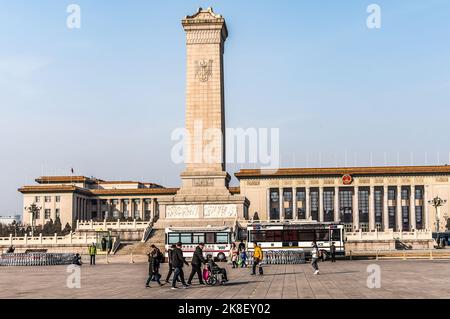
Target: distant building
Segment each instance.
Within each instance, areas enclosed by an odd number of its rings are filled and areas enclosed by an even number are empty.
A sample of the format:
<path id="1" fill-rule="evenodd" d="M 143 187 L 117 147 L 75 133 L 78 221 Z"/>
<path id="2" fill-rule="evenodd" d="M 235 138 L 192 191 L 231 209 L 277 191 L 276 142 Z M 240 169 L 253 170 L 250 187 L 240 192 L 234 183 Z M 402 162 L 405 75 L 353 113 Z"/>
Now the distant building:
<path id="1" fill-rule="evenodd" d="M 9 225 L 16 221 L 16 223 L 21 223 L 21 216 L 19 215 L 15 215 L 13 216 L 0 216 L 0 224 Z"/>

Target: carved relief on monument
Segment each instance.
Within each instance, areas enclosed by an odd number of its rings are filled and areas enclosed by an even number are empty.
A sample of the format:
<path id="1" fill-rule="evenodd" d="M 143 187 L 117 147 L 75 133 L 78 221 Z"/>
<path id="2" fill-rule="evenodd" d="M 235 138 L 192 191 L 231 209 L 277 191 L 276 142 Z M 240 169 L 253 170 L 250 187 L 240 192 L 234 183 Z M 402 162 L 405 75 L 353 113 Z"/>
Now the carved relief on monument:
<path id="1" fill-rule="evenodd" d="M 201 206 L 199 205 L 172 205 L 166 207 L 166 218 L 174 218 L 178 219 L 189 218 L 199 218 Z"/>
<path id="2" fill-rule="evenodd" d="M 237 205 L 233 204 L 224 204 L 220 205 L 205 205 L 204 208 L 204 217 L 207 218 L 225 218 L 236 217 L 237 215 Z"/>
<path id="3" fill-rule="evenodd" d="M 437 177 L 436 180 L 436 182 L 443 182 L 445 183 L 449 181 L 448 177 Z"/>
<path id="4" fill-rule="evenodd" d="M 187 35 L 187 44 L 210 44 L 221 43 L 222 39 L 222 35 L 220 30 L 196 30 L 189 32 Z"/>
<path id="5" fill-rule="evenodd" d="M 212 75 L 212 68 L 213 60 L 198 60 L 200 61 L 196 61 L 196 77 L 202 82 L 207 82 L 210 78 Z"/>

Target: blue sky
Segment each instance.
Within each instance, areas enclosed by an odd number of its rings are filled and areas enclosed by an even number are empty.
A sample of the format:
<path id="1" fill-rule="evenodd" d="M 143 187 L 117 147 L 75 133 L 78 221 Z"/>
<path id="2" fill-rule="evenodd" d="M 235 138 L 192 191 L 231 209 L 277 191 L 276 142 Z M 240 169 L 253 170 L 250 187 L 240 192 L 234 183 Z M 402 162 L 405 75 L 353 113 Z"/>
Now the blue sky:
<path id="1" fill-rule="evenodd" d="M 152 181 L 169 186 L 179 186 L 179 173 L 184 167 L 171 162 L 170 151 L 174 143 L 170 139 L 171 131 L 184 125 L 185 85 L 185 44 L 180 19 L 201 7 L 211 7 L 226 18 L 229 31 L 225 54 L 226 127 L 280 128 L 281 158 L 283 167 L 406 164 L 443 164 L 449 162 L 450 74 L 450 2 L 445 0 L 349 1 L 216 1 L 124 1 L 0 0 L 0 170 L 2 178 L 0 185 L 0 214 L 6 215 L 21 212 L 21 197 L 16 188 L 34 182 L 34 178 L 43 174 L 56 175 L 69 174 L 72 166 L 77 174 L 102 178 Z M 81 30 L 71 30 L 66 27 L 66 8 L 72 2 L 81 6 Z M 367 6 L 372 3 L 381 5 L 382 29 L 367 29 Z M 233 173 L 239 168 L 229 164 L 228 172 Z"/>

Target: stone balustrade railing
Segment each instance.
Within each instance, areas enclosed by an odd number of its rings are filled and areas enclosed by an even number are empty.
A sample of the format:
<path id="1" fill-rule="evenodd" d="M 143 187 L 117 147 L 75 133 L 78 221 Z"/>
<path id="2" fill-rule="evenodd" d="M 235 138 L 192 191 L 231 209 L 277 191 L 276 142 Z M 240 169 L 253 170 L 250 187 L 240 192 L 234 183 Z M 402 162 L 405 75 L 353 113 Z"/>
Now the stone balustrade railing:
<path id="1" fill-rule="evenodd" d="M 57 236 L 56 234 L 53 236 L 42 236 L 42 234 L 33 237 L 25 235 L 24 237 L 14 237 L 11 235 L 8 237 L 0 237 L 0 246 L 10 246 L 12 245 L 16 246 L 35 245 L 43 245 L 41 246 L 50 245 L 87 245 L 97 241 L 97 236 L 88 236 L 87 234 L 79 236 L 75 235 L 72 233 L 66 236 Z"/>
<path id="2" fill-rule="evenodd" d="M 416 230 L 414 231 L 407 232 L 399 231 L 394 231 L 380 232 L 376 231 L 372 232 L 364 232 L 360 231 L 356 232 L 345 232 L 346 241 L 362 241 L 385 240 L 432 240 L 432 232 L 428 230 Z"/>
<path id="3" fill-rule="evenodd" d="M 101 222 L 96 222 L 91 220 L 89 221 L 81 221 L 77 220 L 77 230 L 135 230 L 143 230 L 147 229 L 151 222 L 149 221 L 135 221 L 137 220 L 129 221 L 122 221 L 118 220 L 113 222 L 107 222 L 106 220 Z"/>

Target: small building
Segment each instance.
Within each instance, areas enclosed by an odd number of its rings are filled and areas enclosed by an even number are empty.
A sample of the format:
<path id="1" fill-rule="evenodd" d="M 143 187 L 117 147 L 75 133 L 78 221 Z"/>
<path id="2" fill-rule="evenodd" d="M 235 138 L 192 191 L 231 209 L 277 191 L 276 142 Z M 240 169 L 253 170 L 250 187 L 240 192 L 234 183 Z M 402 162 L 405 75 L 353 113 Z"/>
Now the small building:
<path id="1" fill-rule="evenodd" d="M 67 223 L 74 225 L 76 220 L 97 220 L 125 218 L 150 221 L 158 216 L 158 199 L 175 194 L 178 189 L 169 189 L 153 183 L 149 183 L 129 181 L 108 181 L 80 176 L 45 176 L 35 179 L 38 185 L 26 186 L 19 189 L 23 196 L 23 204 L 24 208 L 23 219 L 25 224 L 31 224 L 31 214 L 25 209 L 34 203 L 41 209 L 35 218 L 35 225 L 42 225 L 51 219 L 54 220 L 58 217 L 63 225 Z"/>

